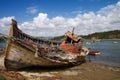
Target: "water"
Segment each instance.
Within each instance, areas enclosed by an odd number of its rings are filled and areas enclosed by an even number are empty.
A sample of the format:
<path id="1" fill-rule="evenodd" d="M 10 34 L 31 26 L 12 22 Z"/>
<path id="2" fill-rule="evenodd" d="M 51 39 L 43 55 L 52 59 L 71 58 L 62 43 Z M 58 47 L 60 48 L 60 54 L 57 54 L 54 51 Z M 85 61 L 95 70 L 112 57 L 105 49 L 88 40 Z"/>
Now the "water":
<path id="1" fill-rule="evenodd" d="M 91 60 L 94 62 L 96 62 L 110 65 L 119 66 L 120 66 L 120 40 L 102 40 L 100 41 L 92 43 L 88 42 L 87 41 L 87 45 L 85 41 L 84 46 L 85 44 L 88 48 L 99 51 L 102 53 L 100 55 L 96 56 L 95 57 L 91 56 Z"/>
<path id="2" fill-rule="evenodd" d="M 120 40 L 102 40 L 97 42 L 92 43 L 88 42 L 89 41 L 84 42 L 84 45 L 88 48 L 102 52 L 101 53 L 101 54 L 94 57 L 95 56 L 91 56 L 92 63 L 93 62 L 101 63 L 109 65 L 120 66 Z M 0 47 L 5 47 L 6 43 L 0 42 Z M 88 60 L 88 57 L 87 58 Z"/>
<path id="3" fill-rule="evenodd" d="M 6 43 L 4 42 L 0 42 L 0 47 L 5 47 L 6 45 Z"/>

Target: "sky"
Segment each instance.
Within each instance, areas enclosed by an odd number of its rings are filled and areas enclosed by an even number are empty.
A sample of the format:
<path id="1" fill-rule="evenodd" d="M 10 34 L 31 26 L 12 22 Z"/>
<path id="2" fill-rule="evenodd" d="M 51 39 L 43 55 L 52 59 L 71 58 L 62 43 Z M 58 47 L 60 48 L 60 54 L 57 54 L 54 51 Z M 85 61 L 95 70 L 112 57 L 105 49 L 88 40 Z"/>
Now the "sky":
<path id="1" fill-rule="evenodd" d="M 87 35 L 92 33 L 99 32 L 114 30 L 120 30 L 120 0 L 0 0 L 0 33 L 7 34 L 10 27 L 11 21 L 12 18 L 16 20 L 18 23 L 18 27 L 24 32 L 33 36 L 47 36 L 45 37 L 52 36 L 58 36 L 65 35 L 63 34 L 67 31 L 72 31 L 73 27 L 75 27 L 75 34 L 82 35 Z"/>

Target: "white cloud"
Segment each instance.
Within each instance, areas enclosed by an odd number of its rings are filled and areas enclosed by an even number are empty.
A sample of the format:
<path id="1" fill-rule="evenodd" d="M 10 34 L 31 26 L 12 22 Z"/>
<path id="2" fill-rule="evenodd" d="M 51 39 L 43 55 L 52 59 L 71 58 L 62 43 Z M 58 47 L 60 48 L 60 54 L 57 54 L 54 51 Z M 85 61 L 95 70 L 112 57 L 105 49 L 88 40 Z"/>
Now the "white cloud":
<path id="1" fill-rule="evenodd" d="M 44 13 L 39 13 L 38 16 L 34 17 L 32 21 L 28 22 L 27 21 L 20 24 L 19 23 L 19 28 L 23 30 L 24 32 L 34 36 L 56 36 L 63 35 L 66 31 L 70 30 L 71 31 L 73 26 L 74 28 L 75 26 L 75 33 L 81 35 L 89 34 L 91 33 L 105 31 L 112 30 L 116 30 L 116 29 L 120 30 L 120 2 L 117 3 L 113 5 L 109 5 L 105 7 L 100 9 L 99 11 L 95 12 L 90 12 L 82 14 L 78 14 L 74 17 L 72 18 L 68 18 L 61 16 L 57 16 L 52 18 L 48 18 L 48 14 Z M 8 16 L 8 18 L 4 20 L 4 19 L 5 18 L 0 19 L 0 27 L 7 28 L 4 26 L 8 25 L 9 21 L 8 22 L 6 21 L 10 18 Z M 4 21 L 2 22 L 3 19 Z M 3 29 L 2 31 L 4 31 Z"/>
<path id="2" fill-rule="evenodd" d="M 34 14 L 38 12 L 37 8 L 35 7 L 29 7 L 26 9 L 26 13 Z"/>
<path id="3" fill-rule="evenodd" d="M 0 33 L 7 34 L 8 33 L 8 29 L 9 29 L 11 23 L 11 19 L 14 19 L 14 16 L 10 16 L 12 17 L 4 17 L 0 19 Z"/>

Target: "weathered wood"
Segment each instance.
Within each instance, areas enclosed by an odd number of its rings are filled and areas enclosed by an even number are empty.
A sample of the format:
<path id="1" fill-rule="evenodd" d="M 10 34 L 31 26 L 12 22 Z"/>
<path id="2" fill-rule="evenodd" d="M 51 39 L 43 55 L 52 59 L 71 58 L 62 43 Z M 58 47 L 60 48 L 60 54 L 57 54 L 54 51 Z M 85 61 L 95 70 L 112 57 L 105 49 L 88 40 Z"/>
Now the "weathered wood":
<path id="1" fill-rule="evenodd" d="M 17 27 L 17 22 L 14 20 L 12 20 L 12 23 L 9 32 L 8 37 L 9 35 L 10 39 L 8 39 L 8 40 L 5 52 L 5 67 L 8 69 L 19 69 L 24 67 L 33 66 L 39 66 L 48 67 L 63 66 L 70 65 L 79 61 L 83 61 L 88 53 L 88 49 L 87 48 L 83 46 L 78 48 L 76 46 L 72 45 L 72 46 L 77 49 L 74 50 L 77 50 L 77 54 L 72 54 L 69 50 L 65 50 L 58 46 L 56 42 L 48 40 L 37 38 L 24 33 Z"/>

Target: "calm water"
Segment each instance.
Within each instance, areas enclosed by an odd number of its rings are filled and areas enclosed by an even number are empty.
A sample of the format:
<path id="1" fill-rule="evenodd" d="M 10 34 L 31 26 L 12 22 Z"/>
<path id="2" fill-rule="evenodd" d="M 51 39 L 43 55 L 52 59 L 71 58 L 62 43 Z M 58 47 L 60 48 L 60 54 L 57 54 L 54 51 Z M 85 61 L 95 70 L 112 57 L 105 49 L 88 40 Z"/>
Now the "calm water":
<path id="1" fill-rule="evenodd" d="M 86 42 L 83 44 L 86 45 L 88 48 L 100 51 L 102 53 L 100 55 L 93 57 L 95 56 L 91 56 L 91 60 L 94 62 L 102 63 L 116 66 L 120 66 L 120 40 L 102 40 L 100 41 L 92 43 Z"/>
<path id="2" fill-rule="evenodd" d="M 6 43 L 4 42 L 0 42 L 0 47 L 5 47 L 6 45 Z"/>
<path id="3" fill-rule="evenodd" d="M 84 45 L 88 47 L 86 48 L 88 48 L 100 51 L 102 53 L 100 55 L 93 57 L 95 56 L 91 56 L 92 63 L 93 62 L 101 63 L 105 64 L 117 66 L 120 66 L 120 40 L 102 40 L 97 42 L 91 43 L 87 41 L 88 42 L 84 42 Z M 1 43 L 0 41 L 0 47 L 5 47 L 6 43 Z M 88 55 L 86 58 L 88 59 Z"/>

